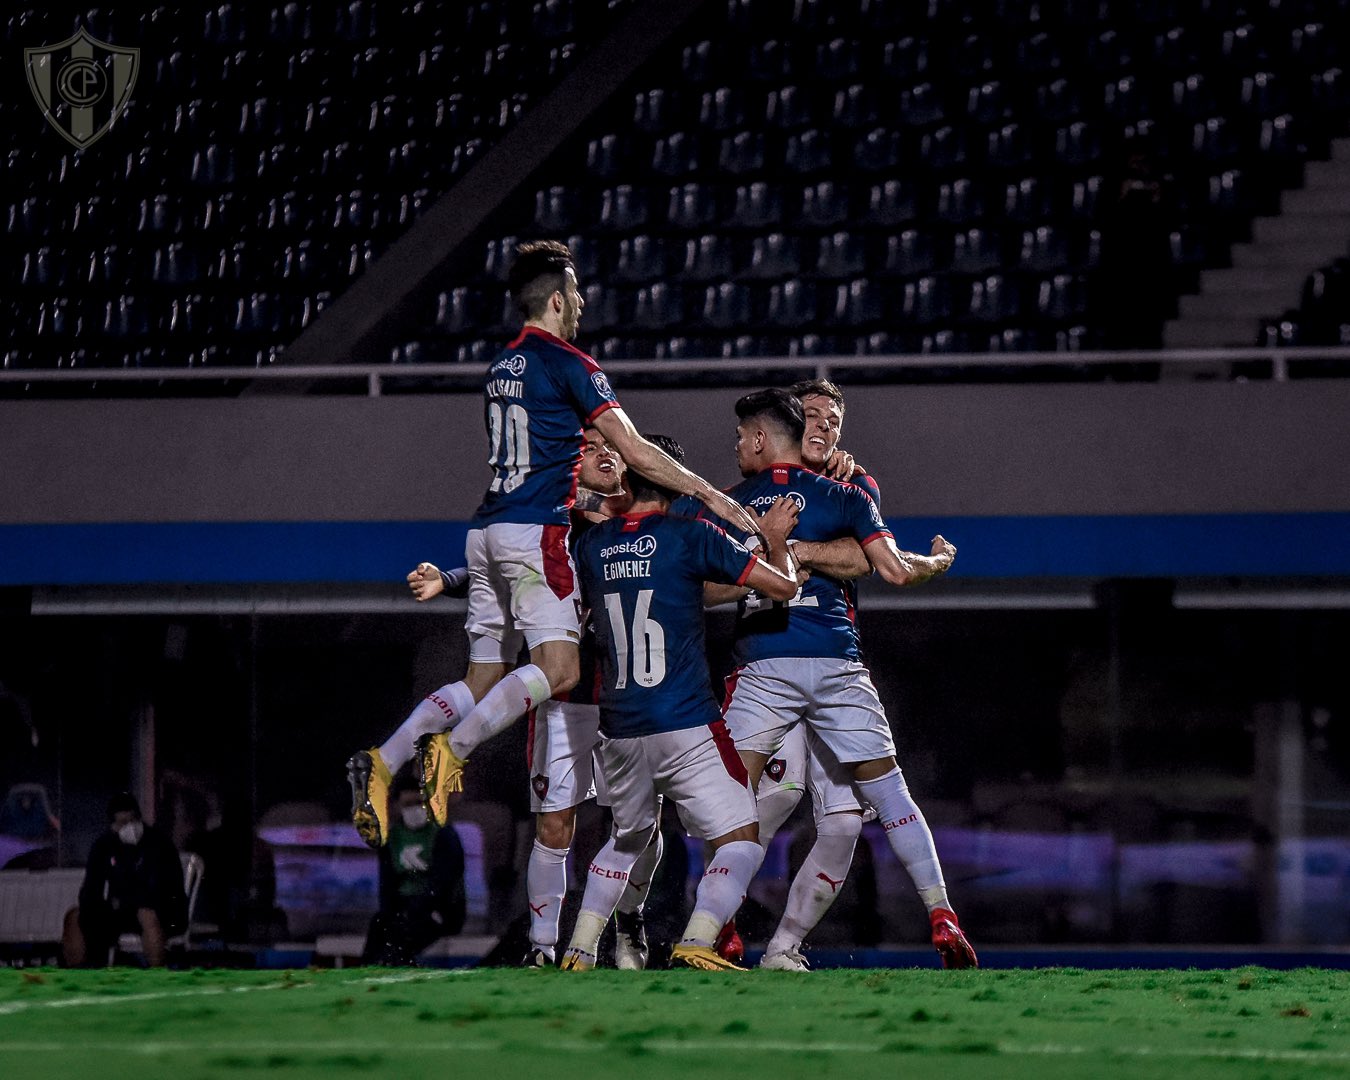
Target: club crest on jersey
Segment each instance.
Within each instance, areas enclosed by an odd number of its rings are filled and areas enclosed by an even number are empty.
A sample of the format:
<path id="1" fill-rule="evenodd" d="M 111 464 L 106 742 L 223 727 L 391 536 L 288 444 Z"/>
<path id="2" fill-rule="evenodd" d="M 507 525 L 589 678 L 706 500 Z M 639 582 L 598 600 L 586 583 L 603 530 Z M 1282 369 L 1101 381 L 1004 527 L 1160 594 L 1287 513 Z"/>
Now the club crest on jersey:
<path id="1" fill-rule="evenodd" d="M 505 371 L 518 378 L 526 371 L 527 359 L 523 354 L 516 354 L 498 361 L 492 368 L 492 373 L 497 373 L 501 371 Z"/>
<path id="2" fill-rule="evenodd" d="M 776 783 L 780 783 L 785 775 L 787 766 L 785 760 L 781 758 L 774 758 L 767 763 L 764 770 L 771 780 Z"/>
<path id="3" fill-rule="evenodd" d="M 532 777 L 531 782 L 532 789 L 536 797 L 541 800 L 546 798 L 550 785 L 549 777 L 543 774 L 539 774 Z"/>
<path id="4" fill-rule="evenodd" d="M 596 389 L 601 395 L 607 399 L 612 399 L 614 396 L 611 386 L 607 377 L 603 372 L 597 371 L 591 374 L 591 379 Z"/>

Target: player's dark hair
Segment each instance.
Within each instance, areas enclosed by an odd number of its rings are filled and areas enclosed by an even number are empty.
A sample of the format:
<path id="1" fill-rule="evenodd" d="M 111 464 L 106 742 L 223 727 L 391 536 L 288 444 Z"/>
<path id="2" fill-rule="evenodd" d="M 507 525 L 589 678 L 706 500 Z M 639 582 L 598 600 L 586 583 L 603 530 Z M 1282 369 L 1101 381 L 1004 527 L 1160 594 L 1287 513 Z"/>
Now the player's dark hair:
<path id="1" fill-rule="evenodd" d="M 566 286 L 565 272 L 570 268 L 575 275 L 575 263 L 569 247 L 559 241 L 544 240 L 524 243 L 517 248 L 516 257 L 508 274 L 508 289 L 520 314 L 527 320 L 538 318 L 544 314 L 549 299 L 555 292 L 564 291 Z"/>
<path id="2" fill-rule="evenodd" d="M 816 378 L 799 381 L 788 388 L 789 392 L 800 400 L 808 396 L 823 396 L 837 404 L 842 415 L 845 410 L 845 400 L 842 390 L 830 380 L 822 378 Z"/>
<path id="3" fill-rule="evenodd" d="M 678 498 L 680 493 L 654 483 L 630 467 L 626 474 L 626 481 L 635 501 L 662 499 L 669 503 Z M 678 463 L 683 463 L 685 456 L 682 446 L 672 437 L 661 434 L 644 434 L 643 438 L 657 446 Z"/>
<path id="4" fill-rule="evenodd" d="M 796 443 L 800 443 L 805 431 L 805 418 L 801 402 L 792 392 L 779 388 L 768 388 L 745 395 L 736 402 L 735 408 L 738 419 L 765 418 L 775 424 Z"/>

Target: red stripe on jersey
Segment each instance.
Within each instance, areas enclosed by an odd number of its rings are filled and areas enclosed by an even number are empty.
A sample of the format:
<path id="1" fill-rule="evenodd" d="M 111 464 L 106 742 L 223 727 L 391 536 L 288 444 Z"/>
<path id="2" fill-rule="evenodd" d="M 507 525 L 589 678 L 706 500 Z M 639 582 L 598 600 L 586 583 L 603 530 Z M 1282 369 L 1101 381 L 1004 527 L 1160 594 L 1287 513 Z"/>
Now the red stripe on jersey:
<path id="1" fill-rule="evenodd" d="M 746 581 L 752 572 L 754 567 L 759 561 L 758 557 L 752 554 L 748 563 L 736 582 L 736 586 L 744 586 Z"/>
<path id="2" fill-rule="evenodd" d="M 888 531 L 878 531 L 860 542 L 861 546 L 865 548 L 866 546 L 875 541 L 884 538 L 891 538 L 892 534 Z"/>
<path id="3" fill-rule="evenodd" d="M 528 724 L 526 750 L 526 760 L 527 772 L 533 774 L 534 770 L 533 756 L 536 736 L 536 709 L 530 709 L 527 715 Z"/>
<path id="4" fill-rule="evenodd" d="M 559 599 L 564 599 L 572 593 L 575 583 L 571 564 L 568 554 L 567 542 L 570 526 L 551 524 L 542 526 L 541 545 L 546 582 Z"/>
<path id="5" fill-rule="evenodd" d="M 620 407 L 618 401 L 611 401 L 603 404 L 593 411 L 586 419 L 584 423 L 588 426 L 593 425 L 594 419 L 609 409 Z"/>
<path id="6" fill-rule="evenodd" d="M 600 370 L 599 366 L 592 357 L 573 345 L 538 327 L 532 326 L 526 326 L 516 338 L 506 348 L 517 348 L 524 341 L 527 336 L 537 336 L 556 346 L 560 347 L 575 355 L 585 361 L 589 369 Z"/>
<path id="7" fill-rule="evenodd" d="M 748 773 L 735 748 L 734 743 L 726 727 L 724 720 L 719 719 L 708 725 L 722 761 L 729 775 L 742 785 L 749 785 Z"/>
<path id="8" fill-rule="evenodd" d="M 736 668 L 732 673 L 727 676 L 724 681 L 724 697 L 722 705 L 722 711 L 724 716 L 729 707 L 733 698 L 741 668 Z"/>

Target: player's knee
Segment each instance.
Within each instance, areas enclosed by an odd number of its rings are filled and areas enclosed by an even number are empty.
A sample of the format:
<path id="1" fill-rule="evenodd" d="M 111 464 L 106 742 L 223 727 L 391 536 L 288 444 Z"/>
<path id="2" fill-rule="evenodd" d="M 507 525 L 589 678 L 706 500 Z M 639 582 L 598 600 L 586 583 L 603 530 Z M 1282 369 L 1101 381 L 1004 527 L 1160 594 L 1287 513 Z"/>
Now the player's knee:
<path id="1" fill-rule="evenodd" d="M 536 838 L 543 846 L 560 851 L 570 848 L 575 830 L 575 810 L 540 813 L 536 819 Z"/>
<path id="2" fill-rule="evenodd" d="M 854 811 L 841 812 L 826 814 L 816 823 L 817 834 L 849 838 L 855 838 L 860 835 L 862 824 L 862 814 Z"/>

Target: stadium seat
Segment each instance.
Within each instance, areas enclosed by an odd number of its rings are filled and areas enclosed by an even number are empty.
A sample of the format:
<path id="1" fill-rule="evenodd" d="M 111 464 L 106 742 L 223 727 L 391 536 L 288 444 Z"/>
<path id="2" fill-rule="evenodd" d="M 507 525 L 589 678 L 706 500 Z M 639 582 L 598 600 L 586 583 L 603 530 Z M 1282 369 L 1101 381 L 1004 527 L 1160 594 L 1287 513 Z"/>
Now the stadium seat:
<path id="1" fill-rule="evenodd" d="M 665 245 L 662 239 L 644 233 L 620 238 L 617 257 L 612 270 L 612 277 L 618 281 L 638 283 L 654 282 L 665 277 L 666 271 Z"/>
<path id="2" fill-rule="evenodd" d="M 794 85 L 787 85 L 769 92 L 766 99 L 765 121 L 769 127 L 792 131 L 812 125 L 813 119 L 809 96 L 801 87 Z"/>
<path id="3" fill-rule="evenodd" d="M 1020 299 L 1016 282 L 1001 274 L 991 274 L 973 279 L 970 283 L 966 306 L 967 315 L 972 321 L 984 323 L 998 323 L 1015 319 L 1021 314 Z"/>
<path id="4" fill-rule="evenodd" d="M 976 220 L 984 217 L 984 202 L 982 189 L 971 178 L 961 178 L 939 184 L 937 199 L 936 216 L 939 220 L 957 225 Z"/>
<path id="5" fill-rule="evenodd" d="M 854 146 L 853 161 L 857 169 L 866 172 L 893 172 L 899 169 L 903 160 L 902 137 L 899 132 L 881 128 L 874 128 L 858 139 Z"/>
<path id="6" fill-rule="evenodd" d="M 659 330 L 680 322 L 683 316 L 682 294 L 676 287 L 664 282 L 657 282 L 637 289 L 633 299 L 633 308 L 629 324 L 637 329 Z"/>
<path id="7" fill-rule="evenodd" d="M 833 314 L 835 322 L 839 325 L 857 329 L 873 325 L 882 320 L 885 310 L 881 286 L 871 279 L 863 278 L 843 283 L 836 287 Z"/>
<path id="8" fill-rule="evenodd" d="M 820 173 L 830 170 L 833 163 L 832 143 L 829 133 L 818 129 L 809 129 L 788 135 L 784 155 L 784 165 L 787 171 L 800 174 Z"/>
<path id="9" fill-rule="evenodd" d="M 796 327 L 808 325 L 816 319 L 817 309 L 817 297 L 813 284 L 796 279 L 790 279 L 772 285 L 769 291 L 766 322 L 775 327 Z"/>
<path id="10" fill-rule="evenodd" d="M 750 289 L 739 283 L 723 282 L 707 286 L 701 294 L 697 311 L 698 321 L 703 325 L 720 329 L 745 326 L 752 322 Z"/>
<path id="11" fill-rule="evenodd" d="M 717 201 L 715 191 L 709 184 L 688 183 L 670 189 L 667 213 L 667 220 L 674 227 L 690 231 L 705 228 L 717 219 Z"/>
<path id="12" fill-rule="evenodd" d="M 721 87 L 703 93 L 700 99 L 698 123 L 701 130 L 719 132 L 737 129 L 744 126 L 746 119 L 745 94 L 738 88 Z"/>
<path id="13" fill-rule="evenodd" d="M 900 225 L 915 220 L 918 215 L 918 194 L 914 185 L 897 179 L 892 179 L 869 186 L 867 209 L 862 217 L 866 223 L 881 226 Z"/>
<path id="14" fill-rule="evenodd" d="M 699 169 L 699 142 L 696 136 L 682 132 L 675 132 L 669 135 L 657 139 L 653 146 L 652 159 L 652 171 L 658 175 L 674 177 L 681 177 L 696 174 Z"/>
<path id="15" fill-rule="evenodd" d="M 728 220 L 728 224 L 749 229 L 758 229 L 781 224 L 784 219 L 782 193 L 779 188 L 762 181 L 737 186 L 734 195 L 734 205 Z"/>
<path id="16" fill-rule="evenodd" d="M 780 232 L 753 236 L 751 241 L 749 258 L 739 269 L 739 276 L 752 279 L 775 280 L 795 275 L 801 270 L 800 241 L 796 235 L 790 236 Z"/>
<path id="17" fill-rule="evenodd" d="M 950 266 L 953 271 L 965 274 L 978 274 L 999 267 L 1003 261 L 1002 240 L 998 232 L 977 226 L 958 230 L 953 237 L 953 251 Z"/>
<path id="18" fill-rule="evenodd" d="M 765 167 L 766 138 L 763 132 L 742 131 L 731 135 L 723 136 L 720 142 L 718 161 L 721 172 L 735 175 L 758 172 Z"/>
<path id="19" fill-rule="evenodd" d="M 804 188 L 801 195 L 799 218 L 803 224 L 820 227 L 830 227 L 842 223 L 848 217 L 848 199 L 847 190 L 843 185 L 832 180 L 823 180 Z"/>
<path id="20" fill-rule="evenodd" d="M 706 234 L 685 240 L 681 277 L 691 281 L 706 281 L 730 277 L 733 263 L 730 240 L 722 234 Z"/>
<path id="21" fill-rule="evenodd" d="M 630 231 L 643 227 L 648 220 L 648 202 L 646 190 L 629 184 L 622 184 L 603 190 L 600 195 L 600 207 L 596 221 L 597 227 L 608 231 Z"/>
<path id="22" fill-rule="evenodd" d="M 866 260 L 863 240 L 859 235 L 841 231 L 821 237 L 819 243 L 815 271 L 820 277 L 835 278 L 851 277 L 863 272 Z"/>
<path id="23" fill-rule="evenodd" d="M 882 268 L 886 274 L 902 277 L 911 277 L 924 274 L 935 267 L 935 255 L 931 233 L 912 228 L 886 238 L 884 262 Z"/>

